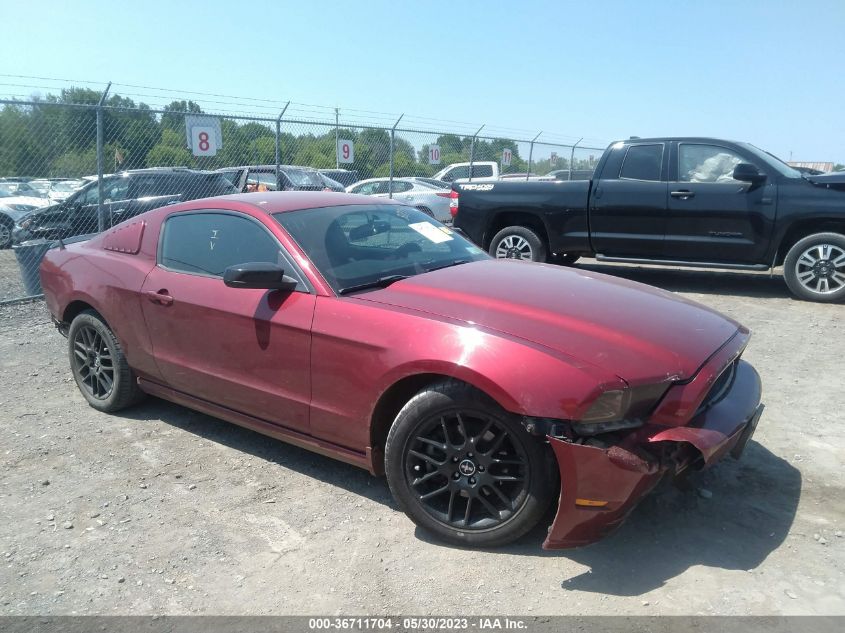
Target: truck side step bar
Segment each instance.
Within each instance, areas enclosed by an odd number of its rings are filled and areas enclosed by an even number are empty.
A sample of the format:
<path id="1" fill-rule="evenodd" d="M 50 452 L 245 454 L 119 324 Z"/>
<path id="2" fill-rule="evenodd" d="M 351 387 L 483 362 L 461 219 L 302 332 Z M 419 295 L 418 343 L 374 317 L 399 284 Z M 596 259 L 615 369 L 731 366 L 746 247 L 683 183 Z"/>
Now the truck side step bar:
<path id="1" fill-rule="evenodd" d="M 771 270 L 767 264 L 745 264 L 725 263 L 654 259 L 607 256 L 600 254 L 596 254 L 595 259 L 600 262 L 627 263 L 666 266 L 677 266 L 701 268 L 712 268 L 734 270 L 765 271 Z"/>

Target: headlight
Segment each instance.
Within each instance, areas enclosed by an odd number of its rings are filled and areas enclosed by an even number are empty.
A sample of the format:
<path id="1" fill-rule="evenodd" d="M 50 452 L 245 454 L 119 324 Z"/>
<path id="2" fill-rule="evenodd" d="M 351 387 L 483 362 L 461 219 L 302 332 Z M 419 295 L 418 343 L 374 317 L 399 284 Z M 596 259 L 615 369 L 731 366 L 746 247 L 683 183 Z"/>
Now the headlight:
<path id="1" fill-rule="evenodd" d="M 661 383 L 654 385 L 645 385 L 632 388 L 616 389 L 603 392 L 595 399 L 581 419 L 573 422 L 574 430 L 583 435 L 593 435 L 614 430 L 637 427 L 642 425 L 670 387 L 672 383 Z"/>
<path id="2" fill-rule="evenodd" d="M 620 419 L 624 417 L 628 409 L 628 405 L 630 401 L 630 389 L 614 390 L 604 392 L 596 399 L 588 410 L 581 419 L 580 422 L 585 423 L 593 423 L 606 422 Z"/>

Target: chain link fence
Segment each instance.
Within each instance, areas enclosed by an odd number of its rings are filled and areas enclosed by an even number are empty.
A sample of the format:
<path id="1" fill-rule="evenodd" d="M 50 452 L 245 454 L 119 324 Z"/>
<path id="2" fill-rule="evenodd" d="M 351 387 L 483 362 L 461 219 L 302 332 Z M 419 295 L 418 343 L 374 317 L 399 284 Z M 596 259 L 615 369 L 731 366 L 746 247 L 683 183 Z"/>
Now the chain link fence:
<path id="1" fill-rule="evenodd" d="M 204 113 L 192 102 L 175 102 L 163 110 L 140 106 L 116 96 L 108 100 L 97 94 L 95 102 L 84 104 L 43 101 L 0 100 L 0 302 L 19 300 L 41 294 L 37 266 L 52 241 L 99 232 L 147 210 L 181 201 L 241 191 L 354 187 L 356 193 L 393 196 L 440 219 L 448 220 L 448 200 L 443 189 L 432 189 L 427 196 L 416 195 L 426 179 L 472 177 L 533 178 L 588 179 L 603 149 L 483 134 L 483 127 L 474 134 L 422 129 L 397 121 L 393 126 L 353 124 L 335 109 L 334 121 L 308 120 L 295 114 L 270 117 Z"/>

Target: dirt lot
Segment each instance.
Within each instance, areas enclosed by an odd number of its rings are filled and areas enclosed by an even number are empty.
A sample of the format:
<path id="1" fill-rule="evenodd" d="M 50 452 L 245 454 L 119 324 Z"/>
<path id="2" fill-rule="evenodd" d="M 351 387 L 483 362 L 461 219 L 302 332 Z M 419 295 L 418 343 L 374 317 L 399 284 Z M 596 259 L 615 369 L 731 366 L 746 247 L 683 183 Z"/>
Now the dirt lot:
<path id="1" fill-rule="evenodd" d="M 543 525 L 511 547 L 495 551 L 467 551 L 433 542 L 394 507 L 385 482 L 359 470 L 155 399 L 117 417 L 89 409 L 70 378 L 63 339 L 50 325 L 43 303 L 0 307 L 0 402 L 4 422 L 0 434 L 0 614 L 303 614 L 460 613 L 571 614 L 845 614 L 845 408 L 843 383 L 845 350 L 845 308 L 792 301 L 781 281 L 761 275 L 593 267 L 673 290 L 725 312 L 751 327 L 755 334 L 746 355 L 763 376 L 767 408 L 756 435 L 741 461 L 728 461 L 694 479 L 696 490 L 684 493 L 668 487 L 650 496 L 615 535 L 596 545 L 574 551 L 542 552 Z"/>

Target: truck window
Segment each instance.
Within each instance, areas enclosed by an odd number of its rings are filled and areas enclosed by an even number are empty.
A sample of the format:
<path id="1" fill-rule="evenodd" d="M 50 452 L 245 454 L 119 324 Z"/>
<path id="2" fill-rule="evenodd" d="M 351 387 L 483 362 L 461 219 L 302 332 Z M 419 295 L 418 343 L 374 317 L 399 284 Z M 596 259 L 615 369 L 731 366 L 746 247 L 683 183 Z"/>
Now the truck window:
<path id="1" fill-rule="evenodd" d="M 472 174 L 472 178 L 485 178 L 493 176 L 493 169 L 491 165 L 473 165 Z"/>
<path id="2" fill-rule="evenodd" d="M 660 181 L 663 152 L 663 143 L 655 144 L 632 145 L 628 148 L 620 170 L 619 178 L 652 181 Z"/>
<path id="3" fill-rule="evenodd" d="M 678 181 L 699 183 L 706 182 L 735 182 L 732 176 L 733 171 L 737 164 L 745 161 L 732 151 L 722 147 L 711 145 L 682 143 L 679 147 Z"/>

